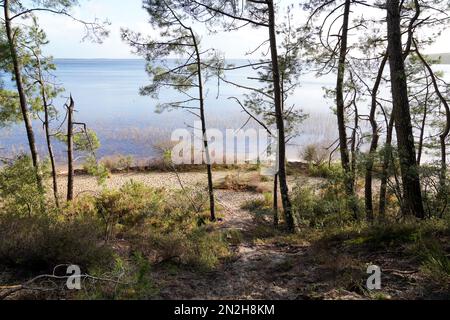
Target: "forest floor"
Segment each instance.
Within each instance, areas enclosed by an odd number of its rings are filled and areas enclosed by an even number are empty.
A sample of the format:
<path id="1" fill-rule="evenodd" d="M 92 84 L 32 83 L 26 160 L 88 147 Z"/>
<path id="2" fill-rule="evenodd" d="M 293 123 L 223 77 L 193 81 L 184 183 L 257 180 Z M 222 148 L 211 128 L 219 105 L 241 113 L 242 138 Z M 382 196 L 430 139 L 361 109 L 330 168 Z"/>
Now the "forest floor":
<path id="1" fill-rule="evenodd" d="M 160 299 L 395 299 L 448 298 L 448 292 L 441 292 L 428 282 L 421 271 L 419 262 L 406 253 L 405 247 L 399 246 L 394 249 L 369 249 L 363 245 L 355 245 L 351 235 L 335 238 L 329 238 L 317 235 L 299 236 L 290 236 L 280 231 L 275 231 L 270 221 L 270 216 L 259 215 L 241 208 L 249 201 L 263 198 L 262 193 L 246 191 L 216 190 L 216 197 L 222 208 L 220 222 L 213 227 L 225 230 L 239 231 L 241 238 L 239 242 L 231 245 L 233 255 L 213 271 L 201 272 L 166 264 L 152 266 L 152 277 Z M 141 182 L 151 187 L 166 188 L 179 188 L 180 184 L 176 175 L 172 173 L 124 173 L 111 175 L 107 183 L 107 188 L 119 188 L 129 180 Z M 369 265 L 381 266 L 382 273 L 382 290 L 369 292 L 366 288 L 366 280 L 370 275 L 366 272 Z M 76 194 L 100 191 L 94 178 L 78 175 L 75 185 Z M 178 175 L 182 182 L 190 186 L 203 183 L 205 177 L 203 173 L 190 172 Z M 308 184 L 315 184 L 319 180 L 297 175 L 290 177 L 290 185 L 302 178 Z M 216 182 L 229 175 L 229 171 L 214 172 L 214 178 Z M 61 192 L 65 188 L 61 179 Z M 271 182 L 266 182 L 266 187 L 270 188 Z"/>
<path id="2" fill-rule="evenodd" d="M 220 191 L 217 196 L 222 205 L 226 205 L 226 212 L 219 228 L 233 230 L 239 229 L 242 234 L 242 241 L 233 247 L 234 256 L 231 260 L 224 263 L 217 269 L 212 272 L 200 273 L 193 271 L 167 269 L 163 267 L 155 270 L 154 280 L 160 289 L 160 297 L 164 299 L 287 299 L 380 299 L 402 299 L 417 298 L 421 296 L 421 279 L 417 264 L 402 257 L 402 252 L 376 252 L 354 251 L 338 242 L 316 242 L 294 238 L 288 239 L 281 233 L 274 236 L 272 224 L 266 219 L 254 215 L 240 207 L 256 195 L 246 192 Z M 366 280 L 369 276 L 366 272 L 367 266 L 372 264 L 380 265 L 384 271 L 382 279 L 384 287 L 381 292 L 369 292 L 366 288 Z"/>

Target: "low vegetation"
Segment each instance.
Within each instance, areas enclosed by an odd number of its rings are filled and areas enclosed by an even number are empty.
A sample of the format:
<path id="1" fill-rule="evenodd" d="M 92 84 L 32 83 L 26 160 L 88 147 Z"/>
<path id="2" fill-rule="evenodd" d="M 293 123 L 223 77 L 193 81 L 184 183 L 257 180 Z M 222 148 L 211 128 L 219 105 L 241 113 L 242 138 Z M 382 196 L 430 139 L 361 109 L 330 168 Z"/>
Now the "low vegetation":
<path id="1" fill-rule="evenodd" d="M 289 1 L 143 0 L 141 6 L 147 13 L 150 35 L 121 27 L 119 38 L 144 60 L 148 79 L 135 90 L 152 101 L 155 113 L 187 112 L 186 125 L 193 136 L 172 132 L 184 142 L 139 140 L 142 151 L 150 146 L 160 156 L 140 167 L 132 156 L 115 155 L 99 159 L 101 141 L 87 123 L 78 122 L 92 115 L 77 116 L 78 98 L 65 92 L 53 74 L 56 68 L 53 58 L 45 55 L 48 40 L 38 18 L 46 12 L 82 25 L 86 38 L 100 44 L 108 34 L 108 20 L 85 21 L 76 15 L 77 0 L 3 0 L 0 34 L 0 128 L 12 126 L 14 139 L 19 123 L 26 132 L 27 148 L 25 155 L 7 151 L 9 159 L 0 158 L 0 299 L 28 297 L 40 293 L 43 298 L 137 299 L 174 298 L 389 299 L 449 297 L 450 184 L 448 166 L 448 148 L 450 133 L 450 90 L 445 75 L 435 65 L 449 56 L 424 54 L 450 23 L 448 1 Z M 248 27 L 264 32 L 266 39 L 252 48 L 237 48 L 261 58 L 230 64 L 226 52 L 220 52 L 207 38 L 212 34 L 222 35 Z M 309 116 L 298 105 L 310 110 L 330 106 L 336 117 L 337 132 L 332 133 L 326 122 L 316 127 L 313 144 L 304 146 L 299 155 L 306 163 L 289 163 L 287 154 L 291 146 L 309 140 L 302 124 Z M 59 289 L 68 276 L 61 270 L 72 264 L 82 267 L 83 291 L 74 293 Z M 326 77 L 323 102 L 314 90 L 298 95 L 305 71 Z M 75 195 L 76 161 L 83 161 L 82 173 L 98 178 L 94 192 L 86 186 Z M 369 266 L 383 268 L 383 290 L 375 291 L 364 284 Z M 153 186 L 128 179 L 135 171 L 142 171 L 141 179 L 150 170 L 167 173 Z M 236 137 L 222 142 L 211 125 L 231 121 Z M 55 141 L 67 151 L 67 171 L 62 179 L 56 166 Z M 239 124 L 227 116 L 233 105 L 241 110 L 247 121 Z M 220 143 L 226 142 L 228 165 L 213 165 L 211 158 L 221 159 Z M 216 120 L 210 113 L 214 105 L 228 107 Z M 260 133 L 243 131 L 248 125 L 268 134 L 267 142 Z M 109 120 L 106 129 L 112 137 L 118 129 Z M 211 101 L 211 82 L 217 89 L 216 102 Z M 176 166 L 174 156 L 182 156 L 187 164 Z M 46 139 L 42 142 L 35 129 L 42 127 Z M 177 128 L 180 122 L 168 120 L 167 128 Z M 202 182 L 192 182 L 190 172 L 195 172 Z M 108 182 L 114 178 L 121 180 L 112 187 Z M 61 192 L 61 178 L 67 191 Z M 303 18 L 296 17 L 301 8 Z"/>
<path id="2" fill-rule="evenodd" d="M 120 294 L 115 291 L 114 297 L 138 298 L 154 292 L 148 273 L 150 266 L 175 265 L 179 268 L 193 269 L 201 272 L 210 270 L 218 266 L 220 262 L 232 256 L 227 240 L 227 234 L 214 228 L 209 221 L 204 194 L 193 190 L 173 191 L 150 188 L 132 181 L 117 190 L 104 190 L 100 194 L 80 196 L 63 208 L 57 209 L 46 196 L 41 196 L 35 185 L 34 179 L 23 173 L 32 171 L 30 158 L 22 157 L 13 163 L 1 169 L 0 183 L 8 183 L 10 188 L 20 188 L 20 194 L 4 188 L 1 196 L 0 233 L 2 237 L 0 244 L 0 269 L 14 271 L 17 277 L 23 274 L 37 275 L 51 273 L 56 266 L 65 265 L 79 265 L 83 271 L 93 275 L 108 275 L 112 280 L 116 276 L 120 264 L 126 281 L 122 277 L 120 283 L 130 282 L 128 287 L 122 284 Z M 86 287 L 86 296 L 101 298 L 111 298 L 111 292 L 108 293 L 109 284 L 97 283 Z M 142 292 L 147 287 L 148 293 Z"/>
<path id="3" fill-rule="evenodd" d="M 293 235 L 280 228 L 274 228 L 271 221 L 273 213 L 273 197 L 271 192 L 253 193 L 258 189 L 247 186 L 255 180 L 255 185 L 266 182 L 251 168 L 228 174 L 224 190 L 254 194 L 258 196 L 241 204 L 242 209 L 253 216 L 253 224 L 244 230 L 224 229 L 209 221 L 207 198 L 201 190 L 188 189 L 170 190 L 153 188 L 131 181 L 116 190 L 105 189 L 96 195 L 82 195 L 62 208 L 56 208 L 49 197 L 41 195 L 32 178 L 24 172 L 32 172 L 30 158 L 21 157 L 2 168 L 0 183 L 22 190 L 19 197 L 10 189 L 1 194 L 0 232 L 4 240 L 0 244 L 0 268 L 5 276 L 0 279 L 0 284 L 19 283 L 41 274 L 52 273 L 55 267 L 76 264 L 91 277 L 83 280 L 83 291 L 51 290 L 45 297 L 80 299 L 151 299 L 159 297 L 164 286 L 158 277 L 167 277 L 173 281 L 186 274 L 200 275 L 220 271 L 225 265 L 234 265 L 238 248 L 248 245 L 264 248 L 275 246 L 279 250 L 303 250 L 309 248 L 306 256 L 292 256 L 285 252 L 286 259 L 277 263 L 277 273 L 290 274 L 306 263 L 332 275 L 318 277 L 319 287 L 306 286 L 304 294 L 311 298 L 322 298 L 330 294 L 335 298 L 351 293 L 371 299 L 389 299 L 398 286 L 403 285 L 394 277 L 384 290 L 376 293 L 365 290 L 366 268 L 370 261 L 382 265 L 386 273 L 407 272 L 418 276 L 416 294 L 423 292 L 421 297 L 444 296 L 449 291 L 450 265 L 449 253 L 450 223 L 447 215 L 424 221 L 405 219 L 399 220 L 395 210 L 389 210 L 386 218 L 370 224 L 365 221 L 362 206 L 358 207 L 358 220 L 353 219 L 353 211 L 343 195 L 342 170 L 330 169 L 331 174 L 317 185 L 300 184 L 293 189 L 292 203 L 298 232 Z M 395 252 L 396 262 L 390 261 L 387 252 Z M 29 297 L 38 293 L 23 291 L 21 297 Z M 316 277 L 314 269 L 305 266 L 312 277 Z M 313 175 L 311 167 L 304 175 Z"/>

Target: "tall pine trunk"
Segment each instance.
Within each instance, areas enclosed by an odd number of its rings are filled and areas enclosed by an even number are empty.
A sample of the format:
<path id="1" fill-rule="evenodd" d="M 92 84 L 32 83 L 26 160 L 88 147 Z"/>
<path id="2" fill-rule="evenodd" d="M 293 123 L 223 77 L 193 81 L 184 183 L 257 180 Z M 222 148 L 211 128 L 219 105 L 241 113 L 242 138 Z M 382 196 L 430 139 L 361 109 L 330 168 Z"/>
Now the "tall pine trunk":
<path id="1" fill-rule="evenodd" d="M 272 67 L 274 91 L 274 96 L 276 120 L 278 135 L 279 150 L 278 163 L 279 169 L 278 174 L 285 221 L 288 229 L 293 232 L 295 228 L 294 220 L 292 211 L 292 207 L 289 196 L 289 190 L 287 182 L 286 165 L 286 146 L 284 117 L 282 103 L 281 80 L 278 58 L 278 52 L 276 35 L 275 10 L 273 0 L 267 0 L 269 23 L 269 33 Z"/>
<path id="2" fill-rule="evenodd" d="M 393 102 L 393 115 L 396 129 L 403 188 L 403 212 L 421 218 L 425 217 L 418 169 L 412 127 L 406 75 L 403 54 L 400 11 L 400 7 L 399 0 L 387 0 L 388 47 L 391 78 L 391 86 Z"/>
<path id="3" fill-rule="evenodd" d="M 278 174 L 275 174 L 274 178 L 273 193 L 273 221 L 275 226 L 278 226 L 279 222 L 278 209 Z"/>
<path id="4" fill-rule="evenodd" d="M 4 0 L 4 9 L 5 27 L 14 71 L 14 76 L 18 92 L 21 111 L 24 122 L 28 140 L 29 147 L 34 168 L 36 172 L 36 177 L 38 189 L 43 192 L 44 190 L 38 152 L 37 151 L 35 137 L 29 112 L 21 72 L 21 67 L 16 49 L 16 45 L 14 42 L 14 37 L 11 23 L 10 10 L 10 0 Z"/>
<path id="5" fill-rule="evenodd" d="M 53 186 L 53 192 L 56 206 L 59 208 L 59 196 L 58 191 L 57 176 L 55 160 L 53 149 L 51 141 L 50 124 L 49 109 L 49 105 L 47 101 L 47 95 L 45 89 L 45 84 L 42 75 L 40 58 L 36 56 L 38 65 L 38 73 L 40 89 L 41 96 L 44 109 L 44 125 L 47 147 L 50 161 L 51 165 L 51 170 Z"/>
<path id="6" fill-rule="evenodd" d="M 378 147 L 379 139 L 378 126 L 376 116 L 377 105 L 378 105 L 377 97 L 383 74 L 388 58 L 387 53 L 383 58 L 381 62 L 377 76 L 371 94 L 371 108 L 369 118 L 372 130 L 372 136 L 371 140 L 369 153 L 366 165 L 365 182 L 365 204 L 366 216 L 368 221 L 373 221 L 374 217 L 373 204 L 373 174 L 374 158 Z"/>
<path id="7" fill-rule="evenodd" d="M 426 122 L 428 114 L 428 106 L 429 100 L 428 102 L 429 96 L 429 85 L 427 82 L 427 87 L 425 95 L 425 98 L 423 103 L 424 107 L 423 115 L 420 128 L 420 133 L 418 145 L 417 158 L 417 163 L 419 166 L 421 165 L 424 146 L 424 141 L 426 126 Z M 427 81 L 428 83 L 428 78 Z"/>
<path id="8" fill-rule="evenodd" d="M 73 122 L 74 102 L 71 95 L 69 104 L 67 107 L 68 116 L 67 121 L 68 123 L 67 138 L 68 170 L 67 191 L 67 201 L 72 201 L 74 198 L 74 168 L 73 159 L 74 161 L 73 152 Z"/>
<path id="9" fill-rule="evenodd" d="M 394 125 L 394 119 L 392 114 L 387 127 L 385 147 L 383 157 L 383 161 L 380 180 L 379 208 L 379 218 L 382 219 L 384 218 L 386 213 L 387 199 L 387 187 L 389 167 L 392 157 L 392 144 Z"/>
<path id="10" fill-rule="evenodd" d="M 210 209 L 210 221 L 216 221 L 215 207 L 214 190 L 212 173 L 212 169 L 211 156 L 209 150 L 209 146 L 207 134 L 206 119 L 205 112 L 204 99 L 203 84 L 202 73 L 201 60 L 200 53 L 196 37 L 192 29 L 189 28 L 194 46 L 196 55 L 197 72 L 199 91 L 200 113 L 201 122 L 202 126 L 202 137 L 205 150 L 206 158 L 207 172 L 208 186 L 208 190 Z"/>
<path id="11" fill-rule="evenodd" d="M 355 218 L 357 218 L 357 210 L 355 202 L 354 179 L 351 166 L 348 145 L 346 127 L 345 112 L 344 89 L 344 82 L 346 67 L 346 60 L 348 48 L 348 35 L 351 0 L 346 0 L 344 6 L 343 21 L 340 38 L 340 48 L 338 66 L 338 70 L 336 88 L 336 109 L 339 134 L 339 143 L 341 162 L 345 175 L 344 180 L 346 193 L 349 198 L 353 213 Z"/>

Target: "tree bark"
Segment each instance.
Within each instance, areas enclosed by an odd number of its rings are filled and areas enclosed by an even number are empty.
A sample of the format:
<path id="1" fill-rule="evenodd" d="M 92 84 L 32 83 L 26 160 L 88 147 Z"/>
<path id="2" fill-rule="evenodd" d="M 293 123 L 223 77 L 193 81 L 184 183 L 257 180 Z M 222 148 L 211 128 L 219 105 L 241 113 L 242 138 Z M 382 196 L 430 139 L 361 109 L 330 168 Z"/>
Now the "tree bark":
<path id="1" fill-rule="evenodd" d="M 369 119 L 371 125 L 372 131 L 372 138 L 368 157 L 366 165 L 365 184 L 365 204 L 366 216 L 368 221 L 373 221 L 374 217 L 373 206 L 373 188 L 372 184 L 373 180 L 373 173 L 374 159 L 378 146 L 379 139 L 378 126 L 376 118 L 376 112 L 378 103 L 377 98 L 379 89 L 384 71 L 388 58 L 386 53 L 381 62 L 377 76 L 371 94 L 372 101 L 371 102 L 371 109 Z"/>
<path id="2" fill-rule="evenodd" d="M 44 126 L 49 157 L 51 164 L 52 177 L 54 198 L 55 199 L 55 203 L 58 209 L 60 207 L 59 202 L 58 186 L 57 181 L 57 176 L 55 160 L 53 149 L 51 141 L 50 126 L 49 109 L 48 111 L 49 106 L 47 101 L 47 97 L 45 89 L 45 84 L 42 76 L 41 67 L 41 63 L 39 57 L 36 56 L 38 65 L 38 72 L 39 82 L 41 89 L 41 96 L 43 104 L 44 110 Z"/>
<path id="3" fill-rule="evenodd" d="M 392 114 L 387 127 L 387 133 L 386 137 L 385 148 L 383 158 L 383 162 L 381 174 L 380 193 L 379 198 L 380 196 L 379 203 L 379 218 L 385 218 L 387 200 L 386 196 L 387 192 L 387 185 L 389 165 L 391 161 L 392 155 L 392 144 L 394 125 L 394 118 Z"/>
<path id="4" fill-rule="evenodd" d="M 339 135 L 341 163 L 344 171 L 345 177 L 344 176 L 345 190 L 347 195 L 350 199 L 351 205 L 355 218 L 357 217 L 357 210 L 355 202 L 354 180 L 351 167 L 347 137 L 345 114 L 344 87 L 344 82 L 346 67 L 346 60 L 348 48 L 348 35 L 351 0 L 346 0 L 344 6 L 343 21 L 340 38 L 340 49 L 338 65 L 338 70 L 336 88 L 336 109 Z"/>
<path id="5" fill-rule="evenodd" d="M 403 210 L 405 214 L 413 215 L 422 219 L 425 217 L 418 169 L 412 128 L 405 69 L 403 57 L 402 36 L 400 24 L 400 9 L 399 0 L 387 0 L 388 47 L 389 58 L 391 77 L 391 86 L 393 101 L 393 114 L 397 136 L 398 147 L 402 178 L 404 203 Z"/>
<path id="6" fill-rule="evenodd" d="M 292 212 L 292 207 L 289 196 L 289 191 L 286 174 L 286 154 L 285 131 L 284 117 L 282 104 L 281 85 L 281 79 L 278 60 L 278 55 L 276 34 L 275 11 L 273 0 L 267 0 L 269 23 L 269 30 L 270 46 L 272 67 L 274 91 L 274 96 L 276 121 L 278 132 L 279 153 L 278 160 L 279 171 L 278 172 L 284 215 L 286 224 L 289 231 L 293 232 L 296 229 Z"/>
<path id="7" fill-rule="evenodd" d="M 278 209 L 278 174 L 275 174 L 274 179 L 273 198 L 273 209 L 274 219 L 273 221 L 275 226 L 278 226 L 279 222 Z"/>
<path id="8" fill-rule="evenodd" d="M 72 201 L 74 198 L 74 175 L 73 152 L 73 123 L 74 101 L 71 95 L 69 104 L 67 108 L 68 116 L 67 146 L 68 148 L 68 170 L 67 201 Z"/>
<path id="9" fill-rule="evenodd" d="M 209 146 L 208 142 L 206 122 L 204 100 L 203 83 L 202 76 L 201 59 L 198 45 L 196 37 L 192 29 L 189 29 L 192 37 L 196 54 L 196 58 L 198 78 L 199 92 L 200 111 L 200 115 L 202 127 L 202 137 L 204 145 L 206 157 L 206 161 L 208 181 L 208 189 L 210 209 L 210 221 L 216 221 L 215 207 L 214 190 L 212 172 L 212 168 L 211 157 L 209 151 Z"/>
<path id="10" fill-rule="evenodd" d="M 42 192 L 44 192 L 42 177 L 40 166 L 39 156 L 37 150 L 35 138 L 31 120 L 28 109 L 26 95 L 24 90 L 21 72 L 21 67 L 15 46 L 10 14 L 10 0 L 4 0 L 4 10 L 5 26 L 11 57 L 13 63 L 14 75 L 18 93 L 21 111 L 23 118 L 27 135 L 30 151 L 34 168 L 36 172 L 36 177 L 38 189 Z"/>
<path id="11" fill-rule="evenodd" d="M 417 163 L 419 167 L 420 165 L 422 160 L 423 148 L 424 138 L 425 136 L 426 122 L 428 114 L 428 108 L 429 90 L 428 77 L 427 80 L 427 87 L 424 102 L 423 101 L 424 106 L 424 110 L 422 119 L 421 123 L 419 140 L 418 144 L 417 159 Z"/>

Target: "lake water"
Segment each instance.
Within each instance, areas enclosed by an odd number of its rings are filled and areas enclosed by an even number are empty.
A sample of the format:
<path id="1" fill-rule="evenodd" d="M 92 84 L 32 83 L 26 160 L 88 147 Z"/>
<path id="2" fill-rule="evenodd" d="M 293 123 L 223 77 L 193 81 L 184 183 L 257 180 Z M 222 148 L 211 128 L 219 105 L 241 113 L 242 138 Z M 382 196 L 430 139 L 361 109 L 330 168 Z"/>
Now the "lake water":
<path id="1" fill-rule="evenodd" d="M 158 101 L 148 97 L 139 95 L 139 88 L 149 83 L 144 61 L 138 60 L 81 60 L 63 59 L 55 61 L 58 69 L 54 72 L 56 79 L 66 90 L 60 98 L 55 100 L 55 105 L 63 112 L 63 106 L 70 92 L 75 99 L 76 107 L 75 121 L 84 122 L 91 128 L 97 131 L 102 145 L 98 155 L 103 156 L 120 154 L 133 155 L 137 158 L 147 158 L 154 155 L 154 144 L 169 139 L 173 129 L 192 127 L 195 117 L 187 112 L 180 110 L 158 114 L 154 112 Z M 330 143 L 338 137 L 335 118 L 330 108 L 332 101 L 325 99 L 323 87 L 334 87 L 334 76 L 317 78 L 313 75 L 305 75 L 300 78 L 301 86 L 290 99 L 289 105 L 295 104 L 296 108 L 300 108 L 309 114 L 309 119 L 300 125 L 300 136 L 292 142 L 288 149 L 288 158 L 297 159 L 302 146 L 311 143 Z M 217 81 L 213 79 L 207 83 L 206 111 L 208 126 L 221 129 L 230 128 L 238 129 L 249 119 L 239 106 L 228 98 L 232 96 L 241 96 L 245 90 L 222 84 L 218 93 Z M 2 154 L 10 154 L 26 150 L 26 136 L 22 125 L 15 125 L 7 129 L 0 130 L 0 146 Z M 248 70 L 237 70 L 227 75 L 228 79 L 238 82 L 247 81 L 249 76 Z M 34 126 L 38 139 L 40 152 L 45 155 L 45 149 L 42 124 L 36 120 Z M 181 98 L 172 90 L 161 90 L 160 101 L 169 101 Z M 56 143 L 57 159 L 63 159 L 65 150 L 63 145 Z M 232 64 L 245 64 L 247 61 L 233 61 Z M 256 126 L 253 122 L 249 126 Z"/>

